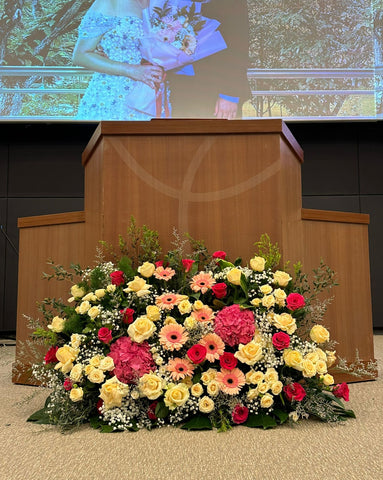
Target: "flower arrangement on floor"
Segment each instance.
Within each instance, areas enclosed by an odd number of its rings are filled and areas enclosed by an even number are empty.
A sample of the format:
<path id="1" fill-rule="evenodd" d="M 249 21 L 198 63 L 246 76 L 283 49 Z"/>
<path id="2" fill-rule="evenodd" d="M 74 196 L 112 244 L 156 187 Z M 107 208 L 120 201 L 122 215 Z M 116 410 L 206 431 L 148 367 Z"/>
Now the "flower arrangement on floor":
<path id="1" fill-rule="evenodd" d="M 134 256 L 123 255 L 114 262 L 101 260 L 94 268 L 82 270 L 77 266 L 73 270 L 82 277 L 71 288 L 69 303 L 46 300 L 43 309 L 47 325 L 36 329 L 33 335 L 51 344 L 42 363 L 34 366 L 35 376 L 52 389 L 44 408 L 30 417 L 30 421 L 55 424 L 65 429 L 87 422 L 103 431 L 135 430 L 166 425 L 180 426 L 186 429 L 211 429 L 226 430 L 236 425 L 269 428 L 289 421 L 293 422 L 312 416 L 325 421 L 339 421 L 355 415 L 344 408 L 342 399 L 348 401 L 348 384 L 335 385 L 328 369 L 336 360 L 327 329 L 320 324 L 325 308 L 314 304 L 317 293 L 334 284 L 334 273 L 322 263 L 314 273 L 313 287 L 299 265 L 290 273 L 276 266 L 280 260 L 278 249 L 265 234 L 256 245 L 257 252 L 247 266 L 241 266 L 241 258 L 231 264 L 222 250 L 209 256 L 201 243 L 193 242 L 192 253 L 184 254 L 184 241 L 179 240 L 176 248 L 161 258 L 153 231 L 145 230 L 151 242 L 140 242 L 144 252 L 135 268 Z M 56 276 L 75 278 L 58 266 Z"/>

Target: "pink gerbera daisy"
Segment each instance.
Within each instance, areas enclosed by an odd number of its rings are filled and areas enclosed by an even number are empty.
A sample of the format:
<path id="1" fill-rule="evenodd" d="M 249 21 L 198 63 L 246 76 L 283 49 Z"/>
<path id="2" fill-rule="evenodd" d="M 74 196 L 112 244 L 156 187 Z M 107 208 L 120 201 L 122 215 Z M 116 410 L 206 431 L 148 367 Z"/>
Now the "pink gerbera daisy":
<path id="1" fill-rule="evenodd" d="M 176 305 L 177 305 L 183 300 L 187 298 L 187 296 L 171 293 L 166 293 L 157 297 L 155 301 L 156 305 L 161 309 L 170 310 Z"/>
<path id="2" fill-rule="evenodd" d="M 221 338 L 217 334 L 211 333 L 206 335 L 201 339 L 199 343 L 205 347 L 207 351 L 206 358 L 209 362 L 213 362 L 218 359 L 224 352 L 225 345 Z"/>
<path id="3" fill-rule="evenodd" d="M 191 315 L 193 318 L 199 322 L 208 322 L 213 320 L 214 318 L 214 313 L 212 309 L 206 306 L 198 310 L 193 311 Z"/>
<path id="4" fill-rule="evenodd" d="M 188 339 L 188 334 L 182 325 L 178 324 L 169 324 L 161 328 L 159 335 L 160 344 L 167 350 L 178 350 L 185 344 Z"/>
<path id="5" fill-rule="evenodd" d="M 190 283 L 191 289 L 196 292 L 200 291 L 204 294 L 205 293 L 216 283 L 215 281 L 209 273 L 201 272 L 199 273 L 193 277 Z"/>
<path id="6" fill-rule="evenodd" d="M 169 267 L 165 268 L 162 266 L 160 266 L 155 269 L 154 276 L 156 279 L 168 281 L 174 276 L 176 272 L 171 268 Z"/>
<path id="7" fill-rule="evenodd" d="M 230 370 L 223 369 L 217 373 L 216 378 L 217 382 L 219 382 L 221 390 L 225 393 L 231 395 L 237 395 L 242 387 L 245 383 L 245 376 L 239 368 L 235 368 Z"/>
<path id="8" fill-rule="evenodd" d="M 175 359 L 170 359 L 167 366 L 167 370 L 171 373 L 172 379 L 176 381 L 184 378 L 187 376 L 191 377 L 193 374 L 194 366 L 188 359 L 174 358 Z"/>

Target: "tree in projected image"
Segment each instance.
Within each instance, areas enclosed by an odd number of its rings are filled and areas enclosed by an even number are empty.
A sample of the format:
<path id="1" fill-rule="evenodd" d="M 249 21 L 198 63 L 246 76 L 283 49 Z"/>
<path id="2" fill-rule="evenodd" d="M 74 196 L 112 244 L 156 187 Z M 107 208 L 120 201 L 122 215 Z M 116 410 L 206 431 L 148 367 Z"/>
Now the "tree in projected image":
<path id="1" fill-rule="evenodd" d="M 339 0 L 335 3 L 324 0 L 249 0 L 250 24 L 251 28 L 250 51 L 252 67 L 266 69 L 369 69 L 374 67 L 374 54 L 372 40 L 373 29 L 372 22 L 371 4 L 369 0 Z M 258 116 L 271 116 L 273 104 L 277 104 L 286 116 L 337 116 L 347 100 L 350 115 L 353 106 L 346 95 L 314 95 L 296 96 L 292 95 L 280 97 L 254 97 L 253 104 Z M 358 89 L 373 90 L 373 79 L 371 74 L 371 78 L 315 78 L 280 80 L 260 79 L 251 85 L 253 90 L 354 90 Z M 361 104 L 354 108 L 356 115 L 374 115 L 373 95 L 370 100 L 366 98 L 363 102 L 365 111 L 360 113 Z"/>

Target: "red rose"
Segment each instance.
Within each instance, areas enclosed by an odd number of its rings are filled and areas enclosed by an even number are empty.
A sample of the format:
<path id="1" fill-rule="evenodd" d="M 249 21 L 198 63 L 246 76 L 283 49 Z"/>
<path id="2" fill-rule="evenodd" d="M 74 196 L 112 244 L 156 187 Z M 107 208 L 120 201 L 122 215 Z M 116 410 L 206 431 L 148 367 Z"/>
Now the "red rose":
<path id="1" fill-rule="evenodd" d="M 113 285 L 119 286 L 124 283 L 124 275 L 122 271 L 115 271 L 110 274 L 111 281 Z"/>
<path id="2" fill-rule="evenodd" d="M 224 352 L 219 358 L 220 366 L 224 369 L 230 370 L 234 369 L 237 365 L 238 361 L 234 354 L 229 352 Z"/>
<path id="3" fill-rule="evenodd" d="M 286 300 L 288 309 L 292 310 L 296 310 L 305 306 L 305 300 L 303 296 L 298 293 L 292 293 L 287 296 Z"/>
<path id="4" fill-rule="evenodd" d="M 345 401 L 349 401 L 349 388 L 347 384 L 348 383 L 343 382 L 342 384 L 339 384 L 335 386 L 334 387 L 332 391 L 333 395 L 339 398 L 343 398 Z"/>
<path id="5" fill-rule="evenodd" d="M 156 420 L 157 418 L 156 414 L 155 416 L 155 412 L 158 402 L 156 401 L 149 405 L 149 408 L 147 414 L 150 420 Z"/>
<path id="6" fill-rule="evenodd" d="M 122 315 L 122 319 L 123 323 L 127 324 L 131 324 L 133 321 L 133 316 L 135 312 L 133 309 L 129 308 L 125 308 L 124 310 L 120 310 L 120 312 Z"/>
<path id="7" fill-rule="evenodd" d="M 277 350 L 282 350 L 289 347 L 290 341 L 290 336 L 287 334 L 283 332 L 279 332 L 274 334 L 272 338 L 272 342 L 274 346 Z"/>
<path id="8" fill-rule="evenodd" d="M 212 290 L 217 299 L 221 299 L 225 297 L 227 293 L 227 286 L 225 283 L 221 282 L 222 283 L 217 283 L 212 286 Z"/>
<path id="9" fill-rule="evenodd" d="M 191 269 L 194 262 L 195 264 L 195 260 L 189 259 L 182 259 L 182 264 L 184 268 L 186 273 L 188 273 Z"/>
<path id="10" fill-rule="evenodd" d="M 156 269 L 157 268 L 159 268 L 157 267 L 163 266 L 163 261 L 159 261 L 155 262 Z"/>
<path id="11" fill-rule="evenodd" d="M 248 418 L 249 412 L 248 408 L 239 404 L 237 404 L 234 409 L 232 413 L 232 418 L 234 423 L 239 424 L 244 423 L 247 419 Z"/>
<path id="12" fill-rule="evenodd" d="M 97 403 L 96 406 L 97 410 L 99 414 L 100 415 L 104 414 L 103 413 L 101 409 L 101 406 L 102 408 L 104 402 L 102 402 L 104 401 L 100 398 Z"/>
<path id="13" fill-rule="evenodd" d="M 56 356 L 56 353 L 59 347 L 57 346 L 52 346 L 47 352 L 44 358 L 44 363 L 46 364 L 59 362 Z"/>
<path id="14" fill-rule="evenodd" d="M 70 378 L 66 378 L 63 384 L 63 386 L 66 391 L 70 391 L 72 389 L 73 385 L 73 384 Z"/>
<path id="15" fill-rule="evenodd" d="M 105 327 L 103 327 L 99 329 L 98 333 L 98 337 L 100 341 L 106 344 L 110 343 L 112 340 L 112 332 L 109 328 Z"/>
<path id="16" fill-rule="evenodd" d="M 215 259 L 223 259 L 223 261 L 226 257 L 226 252 L 222 251 L 217 251 L 213 253 L 212 257 Z"/>
<path id="17" fill-rule="evenodd" d="M 197 344 L 195 345 L 194 345 L 187 351 L 187 355 L 191 361 L 195 364 L 198 364 L 204 361 L 206 357 L 207 351 L 207 350 L 203 345 Z"/>
<path id="18" fill-rule="evenodd" d="M 289 401 L 295 400 L 296 401 L 302 401 L 303 399 L 306 395 L 306 393 L 304 389 L 301 384 L 295 382 L 284 387 L 283 386 L 283 390 L 285 394 Z"/>

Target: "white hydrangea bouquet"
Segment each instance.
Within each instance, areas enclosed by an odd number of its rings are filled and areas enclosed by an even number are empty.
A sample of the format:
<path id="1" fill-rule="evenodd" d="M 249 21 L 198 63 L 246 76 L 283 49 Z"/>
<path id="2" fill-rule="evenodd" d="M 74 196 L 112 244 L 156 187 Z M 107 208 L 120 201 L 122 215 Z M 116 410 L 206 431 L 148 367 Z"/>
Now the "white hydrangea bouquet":
<path id="1" fill-rule="evenodd" d="M 127 242 L 120 240 L 122 254 L 112 262 L 101 260 L 95 268 L 83 270 L 73 267 L 80 280 L 73 284 L 68 302 L 44 301 L 43 308 L 46 326 L 35 329 L 34 336 L 50 344 L 43 362 L 34 366 L 34 374 L 38 380 L 52 389 L 43 408 L 30 417 L 30 421 L 55 424 L 65 429 L 88 422 L 105 432 L 157 427 L 171 425 L 187 429 L 217 429 L 222 431 L 237 425 L 267 428 L 312 416 L 331 423 L 353 416 L 353 412 L 345 409 L 342 399 L 348 401 L 348 384 L 334 385 L 334 379 L 328 370 L 336 359 L 327 329 L 320 324 L 325 308 L 312 308 L 318 291 L 335 284 L 334 273 L 323 263 L 314 273 L 313 288 L 297 264 L 291 273 L 277 267 L 281 256 L 266 234 L 255 244 L 258 250 L 247 266 L 241 266 L 241 258 L 231 264 L 222 250 L 209 255 L 201 242 L 192 241 L 192 253 L 184 254 L 185 242 L 177 237 L 176 248 L 162 257 L 155 232 L 135 227 L 134 247 L 127 256 Z M 56 276 L 74 279 L 73 275 L 56 266 Z"/>

